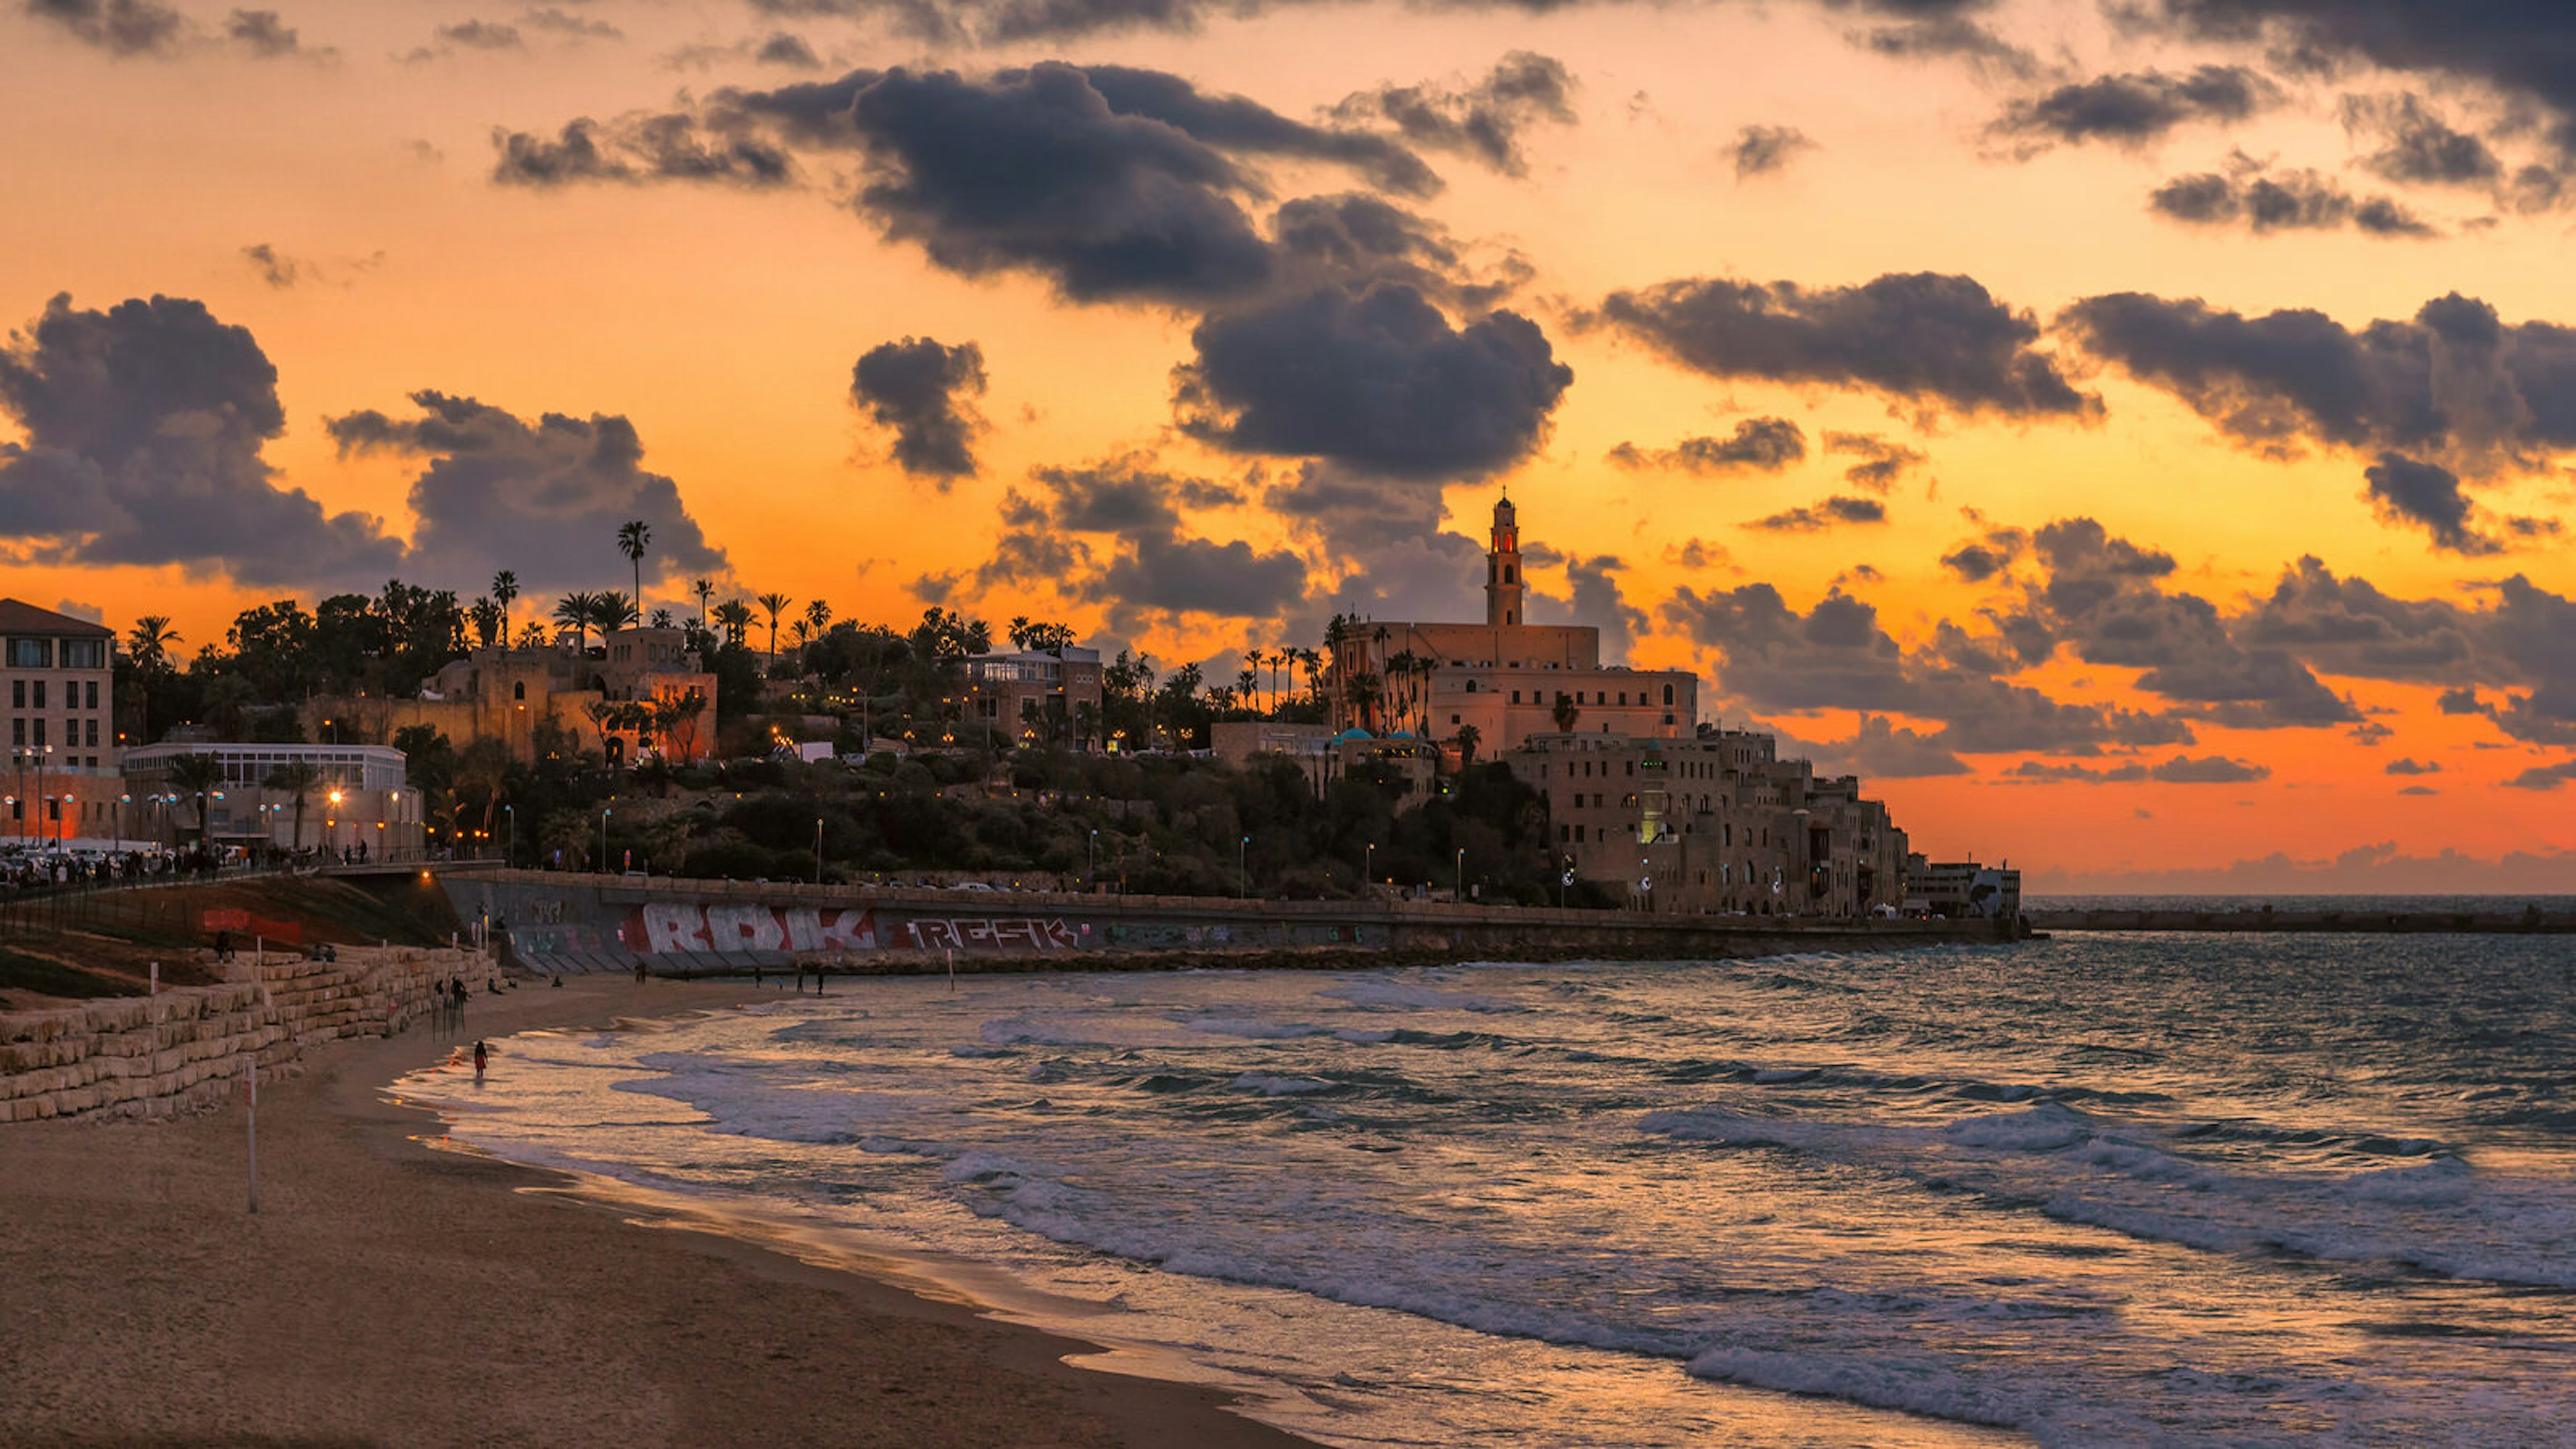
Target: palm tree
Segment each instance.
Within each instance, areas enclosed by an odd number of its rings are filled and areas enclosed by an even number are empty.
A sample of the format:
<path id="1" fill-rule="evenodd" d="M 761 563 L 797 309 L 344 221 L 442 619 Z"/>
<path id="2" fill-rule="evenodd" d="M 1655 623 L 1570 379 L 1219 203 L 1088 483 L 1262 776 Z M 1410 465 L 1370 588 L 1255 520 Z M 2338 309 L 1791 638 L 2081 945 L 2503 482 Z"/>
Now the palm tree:
<path id="1" fill-rule="evenodd" d="M 653 611 L 651 623 L 655 629 L 669 629 L 674 626 L 672 612 L 668 607 L 658 606 Z"/>
<path id="2" fill-rule="evenodd" d="M 715 622 L 725 629 L 730 643 L 740 645 L 748 628 L 755 619 L 750 607 L 741 599 L 732 599 L 716 606 L 714 613 Z"/>
<path id="3" fill-rule="evenodd" d="M 608 634 L 637 621 L 639 617 L 632 601 L 620 591 L 608 590 L 594 595 L 592 618 L 602 634 L 604 644 Z"/>
<path id="4" fill-rule="evenodd" d="M 506 619 L 501 606 L 493 599 L 487 596 L 477 599 L 466 612 L 482 645 L 487 648 L 495 645 L 496 637 L 506 643 Z"/>
<path id="5" fill-rule="evenodd" d="M 641 594 L 640 564 L 652 537 L 648 524 L 642 520 L 633 520 L 622 525 L 617 532 L 617 544 L 620 550 L 628 556 L 634 568 L 634 596 L 640 608 Z"/>
<path id="6" fill-rule="evenodd" d="M 1322 653 L 1311 647 L 1299 647 L 1293 651 L 1297 662 L 1307 676 L 1308 694 L 1320 703 L 1322 695 L 1321 673 Z"/>
<path id="7" fill-rule="evenodd" d="M 172 758 L 168 767 L 170 780 L 180 791 L 194 800 L 198 819 L 198 840 L 201 845 L 205 842 L 208 825 L 208 799 L 226 781 L 225 764 L 219 757 L 210 754 L 193 753 Z"/>
<path id="8" fill-rule="evenodd" d="M 773 592 L 758 596 L 757 602 L 768 613 L 769 625 L 771 667 L 775 667 L 777 655 L 777 633 L 779 616 L 793 601 L 782 593 Z"/>
<path id="9" fill-rule="evenodd" d="M 711 580 L 701 577 L 691 582 L 690 589 L 700 603 L 701 610 L 699 626 L 702 633 L 706 630 L 708 621 L 707 614 L 708 604 L 716 588 Z"/>
<path id="10" fill-rule="evenodd" d="M 499 637 L 503 646 L 507 646 L 509 638 L 509 609 L 520 593 L 519 584 L 514 571 L 502 570 L 495 573 L 490 586 L 490 596 L 502 612 Z"/>
<path id="11" fill-rule="evenodd" d="M 808 603 L 803 615 L 817 640 L 824 634 L 833 616 L 833 610 L 826 600 L 818 598 Z"/>
<path id="12" fill-rule="evenodd" d="M 587 592 L 575 591 L 563 595 L 556 604 L 552 616 L 558 626 L 574 628 L 576 634 L 577 652 L 586 652 L 586 636 L 597 607 L 595 596 Z"/>
<path id="13" fill-rule="evenodd" d="M 127 641 L 129 651 L 138 664 L 148 670 L 157 670 L 169 667 L 168 646 L 183 637 L 170 627 L 172 620 L 167 616 L 146 616 L 139 617 L 130 632 Z"/>
<path id="14" fill-rule="evenodd" d="M 287 762 L 272 768 L 262 780 L 263 787 L 269 790 L 291 792 L 294 798 L 292 845 L 294 853 L 301 855 L 302 835 L 307 799 L 323 778 L 319 767 L 309 762 Z"/>
<path id="15" fill-rule="evenodd" d="M 1481 733 L 1477 726 L 1470 724 L 1461 724 L 1456 737 L 1460 753 L 1460 768 L 1462 772 L 1472 767 L 1481 739 Z"/>

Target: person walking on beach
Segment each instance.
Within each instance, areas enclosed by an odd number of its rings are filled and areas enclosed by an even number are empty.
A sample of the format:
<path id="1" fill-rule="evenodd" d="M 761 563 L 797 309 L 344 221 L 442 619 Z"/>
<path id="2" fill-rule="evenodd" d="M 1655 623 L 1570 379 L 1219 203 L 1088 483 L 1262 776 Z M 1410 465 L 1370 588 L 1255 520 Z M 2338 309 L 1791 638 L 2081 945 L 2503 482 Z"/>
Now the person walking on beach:
<path id="1" fill-rule="evenodd" d="M 486 1044 L 478 1039 L 473 1050 L 473 1057 L 476 1084 L 481 1085 L 484 1080 L 488 1058 Z"/>

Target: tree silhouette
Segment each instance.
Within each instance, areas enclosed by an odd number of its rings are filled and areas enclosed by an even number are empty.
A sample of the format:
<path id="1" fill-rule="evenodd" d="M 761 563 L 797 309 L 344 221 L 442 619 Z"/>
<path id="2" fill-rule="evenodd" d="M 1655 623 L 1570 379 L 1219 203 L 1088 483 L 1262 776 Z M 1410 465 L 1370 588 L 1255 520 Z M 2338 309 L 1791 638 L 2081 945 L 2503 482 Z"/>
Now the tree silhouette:
<path id="1" fill-rule="evenodd" d="M 771 667 L 775 668 L 777 657 L 777 635 L 780 615 L 793 601 L 783 593 L 773 592 L 758 596 L 757 603 L 767 612 L 770 643 L 769 651 Z"/>
<path id="2" fill-rule="evenodd" d="M 307 799 L 323 778 L 319 767 L 307 761 L 281 763 L 269 771 L 261 782 L 265 789 L 290 792 L 294 796 L 292 842 L 293 851 L 300 856 Z"/>
<path id="3" fill-rule="evenodd" d="M 501 614 L 499 637 L 505 648 L 509 638 L 509 611 L 516 598 L 520 596 L 520 589 L 514 571 L 502 570 L 495 573 L 490 586 L 490 596 L 498 606 Z"/>
<path id="4" fill-rule="evenodd" d="M 617 547 L 629 558 L 634 570 L 634 597 L 638 604 L 638 617 L 640 618 L 641 584 L 640 565 L 652 537 L 650 526 L 644 520 L 633 520 L 622 525 L 617 532 Z"/>

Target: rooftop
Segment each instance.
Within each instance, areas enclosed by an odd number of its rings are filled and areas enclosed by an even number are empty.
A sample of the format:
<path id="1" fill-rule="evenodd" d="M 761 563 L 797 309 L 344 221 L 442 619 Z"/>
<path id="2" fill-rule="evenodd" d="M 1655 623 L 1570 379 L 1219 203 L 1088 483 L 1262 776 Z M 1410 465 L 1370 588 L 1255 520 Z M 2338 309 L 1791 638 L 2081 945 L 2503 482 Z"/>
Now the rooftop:
<path id="1" fill-rule="evenodd" d="M 102 625 L 35 606 L 13 598 L 0 598 L 0 634 L 94 637 L 115 638 L 114 631 Z"/>

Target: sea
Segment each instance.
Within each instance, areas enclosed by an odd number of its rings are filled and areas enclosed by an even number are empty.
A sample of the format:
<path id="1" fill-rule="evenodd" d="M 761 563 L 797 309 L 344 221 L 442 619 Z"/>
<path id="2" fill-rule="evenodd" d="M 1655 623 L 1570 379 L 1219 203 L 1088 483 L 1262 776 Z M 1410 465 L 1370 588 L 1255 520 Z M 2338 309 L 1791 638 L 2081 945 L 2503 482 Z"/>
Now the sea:
<path id="1" fill-rule="evenodd" d="M 1250 1415 L 1330 1446 L 2576 1444 L 2576 937 L 2072 934 L 2016 944 L 1741 960 L 1475 964 L 1433 969 L 1060 974 L 862 980 L 642 1029 L 524 1035 L 501 1042 L 487 1083 L 442 1069 L 400 1083 L 470 1149 L 581 1173 L 600 1193 L 949 1292 L 1101 1346 L 1100 1365 L 1232 1387 Z"/>

